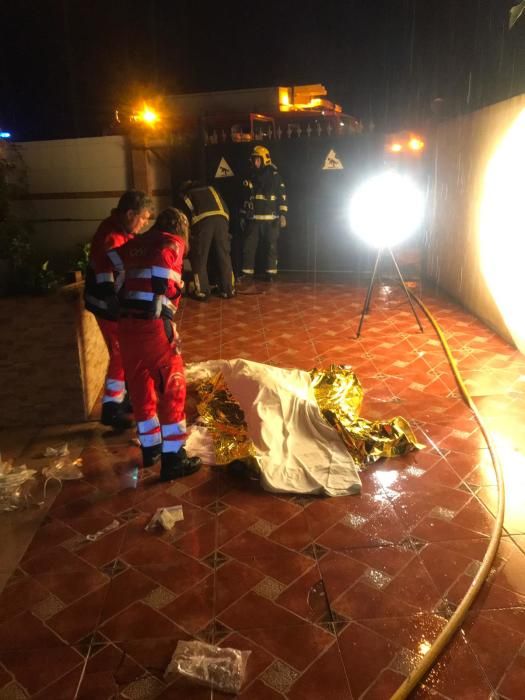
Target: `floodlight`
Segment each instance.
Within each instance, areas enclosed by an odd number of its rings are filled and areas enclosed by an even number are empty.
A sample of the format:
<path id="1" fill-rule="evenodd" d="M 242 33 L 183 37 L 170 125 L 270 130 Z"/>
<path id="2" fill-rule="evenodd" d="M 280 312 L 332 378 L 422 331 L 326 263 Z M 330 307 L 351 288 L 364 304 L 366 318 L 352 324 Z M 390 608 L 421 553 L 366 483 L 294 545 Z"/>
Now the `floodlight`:
<path id="1" fill-rule="evenodd" d="M 367 180 L 355 191 L 350 203 L 350 222 L 352 230 L 367 243 L 378 248 L 393 247 L 415 233 L 422 223 L 425 209 L 425 198 L 419 187 L 408 177 L 393 171 L 386 171 Z"/>
<path id="2" fill-rule="evenodd" d="M 353 195 L 350 202 L 350 228 L 365 242 L 377 248 L 377 254 L 358 328 L 357 337 L 359 337 L 364 317 L 368 313 L 374 284 L 383 252 L 386 249 L 390 255 L 399 279 L 420 329 L 424 331 L 394 255 L 391 249 L 415 233 L 423 221 L 425 210 L 425 198 L 419 187 L 408 177 L 394 171 L 386 171 L 375 176 L 364 182 Z"/>

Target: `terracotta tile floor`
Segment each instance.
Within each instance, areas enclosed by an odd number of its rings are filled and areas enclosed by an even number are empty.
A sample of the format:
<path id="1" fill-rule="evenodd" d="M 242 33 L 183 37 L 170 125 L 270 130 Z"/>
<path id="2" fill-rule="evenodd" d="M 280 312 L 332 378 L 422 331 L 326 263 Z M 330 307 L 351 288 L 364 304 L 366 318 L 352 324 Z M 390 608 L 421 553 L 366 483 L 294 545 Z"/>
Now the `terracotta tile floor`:
<path id="1" fill-rule="evenodd" d="M 497 495 L 489 454 L 474 419 L 458 396 L 446 359 L 427 321 L 422 335 L 398 289 L 383 287 L 376 296 L 359 341 L 354 338 L 365 288 L 346 284 L 304 284 L 283 281 L 229 301 L 185 302 L 180 322 L 186 361 L 243 357 L 277 365 L 305 368 L 335 362 L 353 364 L 366 390 L 363 416 L 384 419 L 400 413 L 410 419 L 426 449 L 400 459 L 387 460 L 362 472 L 362 495 L 335 499 L 270 495 L 253 483 L 208 466 L 186 480 L 163 486 L 137 472 L 139 453 L 129 434 L 111 435 L 95 423 L 0 435 L 1 451 L 38 466 L 44 446 L 66 440 L 84 460 L 85 479 L 64 485 L 39 525 L 14 520 L 22 514 L 1 517 L 6 549 L 0 557 L 0 572 L 8 582 L 0 598 L 0 698 L 72 699 L 153 698 L 185 700 L 227 697 L 180 681 L 166 685 L 162 674 L 179 639 L 199 638 L 252 651 L 242 698 L 253 700 L 387 699 L 437 635 L 469 585 L 487 546 Z M 466 312 L 444 299 L 427 292 L 424 297 L 443 327 L 469 387 L 492 430 L 504 463 L 508 489 L 505 531 L 493 572 L 462 630 L 414 698 L 523 698 L 525 678 L 525 463 L 522 421 L 525 410 L 525 358 Z M 182 504 L 185 518 L 171 533 L 145 533 L 144 527 L 157 506 Z M 120 527 L 92 544 L 85 537 L 116 520 Z"/>

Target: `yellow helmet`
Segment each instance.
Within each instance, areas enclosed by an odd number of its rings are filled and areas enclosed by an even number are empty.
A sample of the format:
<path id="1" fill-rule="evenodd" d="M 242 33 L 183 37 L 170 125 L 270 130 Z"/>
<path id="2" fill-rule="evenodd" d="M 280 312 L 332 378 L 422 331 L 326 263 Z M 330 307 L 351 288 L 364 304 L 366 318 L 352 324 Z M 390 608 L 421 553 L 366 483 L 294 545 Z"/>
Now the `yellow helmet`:
<path id="1" fill-rule="evenodd" d="M 251 154 L 251 158 L 260 157 L 264 166 L 267 166 L 271 164 L 271 159 L 269 150 L 265 147 L 259 145 L 254 147 Z"/>

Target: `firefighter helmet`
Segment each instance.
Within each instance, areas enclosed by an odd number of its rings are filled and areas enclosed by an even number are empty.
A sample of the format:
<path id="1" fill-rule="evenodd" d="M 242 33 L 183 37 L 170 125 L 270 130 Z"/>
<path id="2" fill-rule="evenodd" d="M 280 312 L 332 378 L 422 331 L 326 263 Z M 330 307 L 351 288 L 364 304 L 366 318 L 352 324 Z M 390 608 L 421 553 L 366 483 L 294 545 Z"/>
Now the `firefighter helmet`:
<path id="1" fill-rule="evenodd" d="M 264 166 L 267 166 L 271 164 L 271 159 L 269 150 L 265 147 L 259 145 L 254 147 L 251 154 L 251 158 L 253 159 L 257 157 L 260 157 Z"/>

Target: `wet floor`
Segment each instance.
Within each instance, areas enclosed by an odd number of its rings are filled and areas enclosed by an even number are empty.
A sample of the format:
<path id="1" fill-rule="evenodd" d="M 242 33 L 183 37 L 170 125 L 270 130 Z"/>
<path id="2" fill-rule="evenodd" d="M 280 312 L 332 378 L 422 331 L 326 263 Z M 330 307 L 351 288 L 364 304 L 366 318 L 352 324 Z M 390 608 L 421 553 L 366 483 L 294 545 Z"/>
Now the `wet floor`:
<path id="1" fill-rule="evenodd" d="M 422 335 L 398 289 L 384 288 L 374 300 L 359 340 L 354 339 L 366 289 L 353 285 L 280 283 L 234 299 L 185 303 L 180 324 L 186 361 L 241 357 L 285 367 L 311 368 L 336 362 L 353 365 L 366 391 L 363 417 L 384 419 L 400 414 L 409 419 L 425 449 L 399 459 L 386 460 L 362 472 L 363 494 L 335 499 L 280 495 L 263 492 L 257 483 L 212 466 L 173 484 L 158 484 L 155 471 L 146 479 L 138 469 L 139 453 L 131 432 L 115 436 L 95 423 L 0 433 L 1 452 L 39 468 L 44 448 L 67 440 L 74 454 L 83 456 L 85 479 L 64 484 L 47 509 L 1 516 L 0 585 L 7 584 L 0 598 L 0 698 L 112 698 L 211 699 L 212 691 L 180 681 L 165 683 L 163 674 L 178 640 L 196 638 L 251 651 L 242 697 L 250 700 L 387 698 L 428 649 L 469 586 L 486 549 L 497 503 L 497 489 L 487 448 L 474 419 L 458 395 L 442 349 L 427 321 Z M 521 698 L 525 664 L 525 452 L 521 441 L 525 399 L 525 358 L 474 318 L 448 300 L 425 293 L 425 299 L 443 327 L 468 387 L 494 435 L 504 466 L 508 492 L 504 537 L 491 575 L 465 625 L 415 698 Z M 143 531 L 152 514 L 162 505 L 182 505 L 185 519 L 166 534 Z M 93 543 L 85 538 L 116 521 L 119 525 Z"/>

